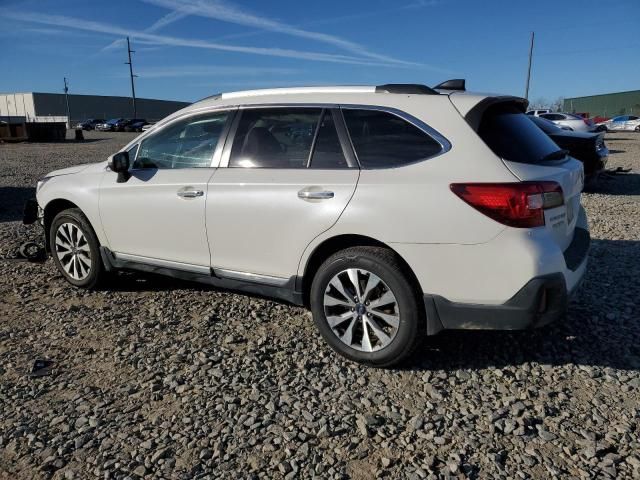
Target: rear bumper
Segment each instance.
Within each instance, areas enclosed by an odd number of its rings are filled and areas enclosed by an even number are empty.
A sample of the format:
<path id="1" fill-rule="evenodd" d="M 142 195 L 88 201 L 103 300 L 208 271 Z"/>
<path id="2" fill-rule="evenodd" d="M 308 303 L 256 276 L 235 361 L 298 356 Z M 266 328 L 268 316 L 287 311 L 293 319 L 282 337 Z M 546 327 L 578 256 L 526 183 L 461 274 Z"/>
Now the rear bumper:
<path id="1" fill-rule="evenodd" d="M 433 321 L 435 328 L 430 328 L 430 333 L 434 333 L 442 329 L 518 330 L 538 327 L 552 322 L 563 316 L 566 311 L 569 297 L 563 275 L 559 273 L 531 279 L 517 294 L 504 304 L 498 305 L 491 305 L 471 304 L 452 302 L 442 297 L 435 295 L 424 295 L 425 306 L 430 323 Z"/>
<path id="2" fill-rule="evenodd" d="M 571 287 L 567 289 L 567 272 L 563 273 L 559 272 L 535 277 L 528 282 L 511 298 L 507 302 L 497 305 L 488 305 L 453 302 L 439 295 L 424 295 L 424 303 L 429 323 L 428 334 L 434 334 L 443 329 L 519 330 L 539 327 L 548 324 L 564 316 L 571 296 L 579 287 L 586 271 L 586 265 L 590 242 L 590 234 L 586 229 L 576 228 L 574 239 L 564 254 L 567 270 L 580 278 L 571 278 Z"/>

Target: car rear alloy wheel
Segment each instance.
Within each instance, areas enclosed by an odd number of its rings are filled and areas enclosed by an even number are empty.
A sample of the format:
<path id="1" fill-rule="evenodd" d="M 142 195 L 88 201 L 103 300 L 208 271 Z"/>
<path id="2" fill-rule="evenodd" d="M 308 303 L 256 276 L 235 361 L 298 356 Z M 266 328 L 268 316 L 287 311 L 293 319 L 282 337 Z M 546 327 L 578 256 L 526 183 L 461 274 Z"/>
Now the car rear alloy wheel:
<path id="1" fill-rule="evenodd" d="M 349 268 L 338 273 L 329 281 L 324 296 L 324 313 L 330 327 L 339 340 L 349 347 L 362 352 L 372 352 L 386 347 L 392 342 L 398 331 L 400 320 L 400 314 L 396 297 L 386 283 L 373 273 L 361 268 Z"/>
<path id="2" fill-rule="evenodd" d="M 419 285 L 408 268 L 396 253 L 387 248 L 375 246 L 357 246 L 345 248 L 331 255 L 320 265 L 314 275 L 309 294 L 309 299 L 314 321 L 326 342 L 339 354 L 354 361 L 379 367 L 387 367 L 400 363 L 410 355 L 421 342 L 426 331 L 427 321 Z"/>
<path id="3" fill-rule="evenodd" d="M 91 272 L 91 250 L 85 236 L 78 226 L 72 223 L 63 223 L 57 228 L 55 239 L 55 252 L 65 272 L 73 279 L 77 281 L 81 281 L 87 278 Z"/>

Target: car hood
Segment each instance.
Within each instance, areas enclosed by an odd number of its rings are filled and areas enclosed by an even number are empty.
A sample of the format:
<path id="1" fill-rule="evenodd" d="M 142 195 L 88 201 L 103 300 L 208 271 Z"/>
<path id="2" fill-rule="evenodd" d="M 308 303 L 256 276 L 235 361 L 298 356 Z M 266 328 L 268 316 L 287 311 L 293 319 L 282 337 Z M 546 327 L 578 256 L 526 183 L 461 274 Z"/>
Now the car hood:
<path id="1" fill-rule="evenodd" d="M 75 174 L 79 173 L 88 169 L 94 170 L 95 169 L 103 169 L 107 162 L 103 161 L 102 162 L 83 164 L 70 167 L 49 172 L 46 176 L 51 177 L 65 175 Z"/>

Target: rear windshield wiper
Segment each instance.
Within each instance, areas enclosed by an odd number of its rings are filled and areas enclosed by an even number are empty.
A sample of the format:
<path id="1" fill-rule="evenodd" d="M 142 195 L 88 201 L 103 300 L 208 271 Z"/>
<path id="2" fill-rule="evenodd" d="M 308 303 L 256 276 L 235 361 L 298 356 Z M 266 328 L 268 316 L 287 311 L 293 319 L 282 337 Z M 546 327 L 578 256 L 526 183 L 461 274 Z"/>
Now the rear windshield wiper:
<path id="1" fill-rule="evenodd" d="M 569 151 L 564 149 L 561 149 L 550 153 L 546 155 L 540 159 L 540 162 L 543 162 L 555 160 L 559 160 L 563 159 L 570 153 Z"/>

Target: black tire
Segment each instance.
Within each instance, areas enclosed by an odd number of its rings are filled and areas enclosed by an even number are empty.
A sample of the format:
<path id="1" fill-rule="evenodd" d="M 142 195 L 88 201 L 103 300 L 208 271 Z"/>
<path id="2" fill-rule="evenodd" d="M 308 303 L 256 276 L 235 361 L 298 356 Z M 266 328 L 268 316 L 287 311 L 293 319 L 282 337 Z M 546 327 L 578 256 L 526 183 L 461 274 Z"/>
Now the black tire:
<path id="1" fill-rule="evenodd" d="M 313 280 L 310 293 L 310 302 L 314 321 L 327 343 L 339 354 L 353 361 L 377 367 L 389 367 L 400 363 L 413 353 L 416 347 L 422 343 L 426 330 L 426 320 L 420 292 L 411 273 L 407 272 L 398 256 L 391 250 L 379 247 L 352 247 L 333 254 L 320 266 Z M 324 297 L 330 281 L 341 272 L 350 268 L 363 269 L 376 275 L 392 292 L 397 303 L 399 320 L 397 330 L 390 343 L 382 348 L 371 352 L 365 352 L 349 346 L 341 340 L 329 325 L 325 312 Z"/>
<path id="2" fill-rule="evenodd" d="M 90 223 L 81 210 L 77 208 L 63 210 L 55 216 L 51 224 L 49 235 L 49 242 L 51 254 L 58 270 L 68 283 L 80 288 L 91 289 L 96 288 L 104 279 L 106 273 L 101 258 L 98 240 Z M 89 250 L 89 270 L 87 278 L 75 279 L 65 270 L 57 253 L 56 237 L 59 227 L 64 224 L 70 224 L 74 225 L 79 229 L 86 240 L 86 244 Z"/>

